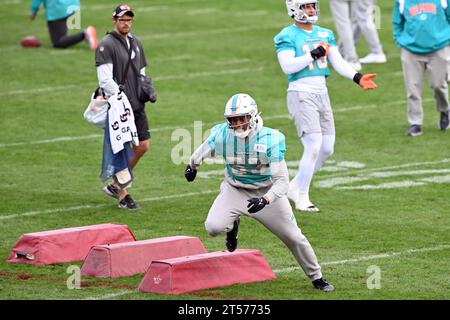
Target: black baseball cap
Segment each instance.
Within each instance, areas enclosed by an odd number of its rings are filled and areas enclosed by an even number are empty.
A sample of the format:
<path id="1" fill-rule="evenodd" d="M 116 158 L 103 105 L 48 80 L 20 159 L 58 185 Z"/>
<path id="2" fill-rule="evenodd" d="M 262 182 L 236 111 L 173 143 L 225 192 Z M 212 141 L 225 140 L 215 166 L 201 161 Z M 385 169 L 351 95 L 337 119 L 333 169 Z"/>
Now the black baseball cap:
<path id="1" fill-rule="evenodd" d="M 134 14 L 131 7 L 125 4 L 120 4 L 122 5 L 117 6 L 112 15 L 113 18 L 120 17 L 121 17 L 126 14 L 132 17 L 134 17 Z"/>

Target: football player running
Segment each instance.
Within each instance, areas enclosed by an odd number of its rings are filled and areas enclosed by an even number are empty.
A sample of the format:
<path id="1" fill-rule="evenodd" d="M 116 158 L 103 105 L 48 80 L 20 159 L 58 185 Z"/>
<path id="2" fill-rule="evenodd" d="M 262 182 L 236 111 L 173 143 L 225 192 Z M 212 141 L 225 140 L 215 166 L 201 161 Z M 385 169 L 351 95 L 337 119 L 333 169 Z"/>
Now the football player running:
<path id="1" fill-rule="evenodd" d="M 287 0 L 286 4 L 288 15 L 295 20 L 294 24 L 286 27 L 274 38 L 275 46 L 279 63 L 284 73 L 288 75 L 287 104 L 289 112 L 294 121 L 298 135 L 304 148 L 297 175 L 290 181 L 288 196 L 295 204 L 297 210 L 309 212 L 316 212 L 320 210 L 309 200 L 309 190 L 313 174 L 320 169 L 324 161 L 333 154 L 335 139 L 335 131 L 334 120 L 326 85 L 326 79 L 330 74 L 328 61 L 342 77 L 351 79 L 364 89 L 375 89 L 376 85 L 372 80 L 377 74 L 363 75 L 355 71 L 342 57 L 337 48 L 334 36 L 332 31 L 315 25 L 319 17 L 319 0 Z"/>
<path id="2" fill-rule="evenodd" d="M 241 216 L 252 217 L 261 223 L 287 245 L 301 267 L 312 282 L 314 287 L 326 292 L 333 291 L 334 287 L 322 278 L 321 268 L 311 245 L 298 226 L 289 201 L 286 196 L 289 182 L 287 166 L 285 162 L 285 138 L 283 134 L 276 130 L 263 126 L 263 119 L 259 116 L 256 102 L 249 95 L 241 93 L 230 98 L 226 105 L 224 114 L 226 122 L 213 127 L 210 135 L 193 154 L 185 171 L 186 180 L 191 182 L 195 179 L 198 167 L 204 159 L 215 157 L 223 159 L 226 165 L 225 178 L 220 187 L 220 192 L 211 207 L 205 222 L 206 231 L 213 237 L 226 231 L 226 246 L 229 252 L 236 250 L 238 242 L 238 230 Z"/>

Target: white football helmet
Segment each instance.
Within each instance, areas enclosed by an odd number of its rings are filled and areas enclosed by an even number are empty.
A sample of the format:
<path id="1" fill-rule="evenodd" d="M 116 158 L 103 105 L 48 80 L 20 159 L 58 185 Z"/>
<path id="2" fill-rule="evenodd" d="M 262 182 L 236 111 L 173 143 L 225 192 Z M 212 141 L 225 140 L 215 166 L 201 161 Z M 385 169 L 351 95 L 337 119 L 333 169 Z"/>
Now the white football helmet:
<path id="1" fill-rule="evenodd" d="M 252 97 L 244 93 L 236 94 L 229 99 L 226 105 L 224 115 L 227 121 L 229 127 L 235 135 L 239 138 L 244 138 L 248 136 L 251 131 L 257 128 L 259 115 L 258 114 L 257 105 L 255 101 Z M 236 128 L 231 122 L 231 118 L 242 116 L 246 116 L 248 125 L 245 131 L 240 128 Z"/>
<path id="2" fill-rule="evenodd" d="M 286 4 L 288 15 L 292 18 L 301 23 L 309 23 L 314 24 L 318 21 L 319 15 L 319 0 L 286 0 Z M 303 11 L 302 6 L 307 4 L 314 4 L 315 8 L 315 16 L 309 16 Z"/>

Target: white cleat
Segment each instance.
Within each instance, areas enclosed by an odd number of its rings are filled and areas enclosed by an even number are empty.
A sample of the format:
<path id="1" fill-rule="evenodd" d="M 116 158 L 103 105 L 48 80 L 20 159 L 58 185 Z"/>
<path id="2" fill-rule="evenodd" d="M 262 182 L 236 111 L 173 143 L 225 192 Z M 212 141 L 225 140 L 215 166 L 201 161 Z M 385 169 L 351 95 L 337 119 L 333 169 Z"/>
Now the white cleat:
<path id="1" fill-rule="evenodd" d="M 309 196 L 306 194 L 300 194 L 296 185 L 295 185 L 293 180 L 289 183 L 289 187 L 287 195 L 288 199 L 295 203 L 295 209 L 296 209 L 303 212 L 319 212 L 320 210 L 313 204 L 309 201 Z"/>
<path id="2" fill-rule="evenodd" d="M 386 57 L 384 53 L 371 53 L 366 56 L 360 59 L 359 58 L 359 62 L 362 64 L 379 63 L 386 63 L 387 61 Z"/>
<path id="3" fill-rule="evenodd" d="M 318 208 L 313 204 L 312 204 L 308 206 L 302 206 L 297 203 L 296 204 L 296 209 L 303 212 L 307 212 L 311 213 L 320 212 L 319 208 Z"/>

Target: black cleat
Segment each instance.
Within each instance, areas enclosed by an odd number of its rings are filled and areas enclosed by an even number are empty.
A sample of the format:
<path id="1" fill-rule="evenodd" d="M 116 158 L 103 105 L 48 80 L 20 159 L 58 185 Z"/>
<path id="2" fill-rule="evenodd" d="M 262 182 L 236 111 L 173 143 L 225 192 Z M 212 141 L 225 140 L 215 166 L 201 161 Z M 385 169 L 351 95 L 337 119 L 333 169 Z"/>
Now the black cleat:
<path id="1" fill-rule="evenodd" d="M 139 209 L 139 205 L 134 202 L 134 201 L 128 193 L 123 199 L 119 201 L 119 203 L 118 207 L 124 209 L 135 210 Z"/>
<path id="2" fill-rule="evenodd" d="M 444 131 L 448 129 L 450 124 L 449 119 L 449 113 L 448 111 L 446 112 L 441 112 L 440 115 L 440 124 L 439 122 L 440 129 Z"/>
<path id="3" fill-rule="evenodd" d="M 231 231 L 227 232 L 226 237 L 226 246 L 228 251 L 231 252 L 235 251 L 237 247 L 238 243 L 238 231 L 240 219 L 234 221 L 233 228 Z"/>
<path id="4" fill-rule="evenodd" d="M 112 184 L 108 184 L 103 188 L 103 192 L 107 195 L 116 199 L 120 199 L 119 198 L 118 188 L 116 187 Z"/>
<path id="5" fill-rule="evenodd" d="M 312 281 L 312 283 L 315 288 L 325 292 L 330 292 L 334 290 L 334 286 L 325 281 L 323 278 L 322 278 Z"/>

